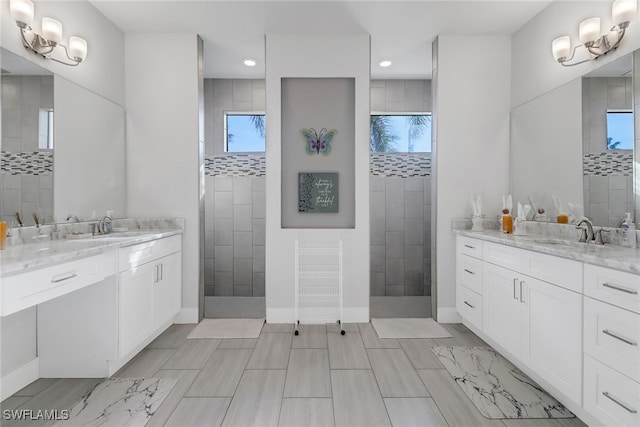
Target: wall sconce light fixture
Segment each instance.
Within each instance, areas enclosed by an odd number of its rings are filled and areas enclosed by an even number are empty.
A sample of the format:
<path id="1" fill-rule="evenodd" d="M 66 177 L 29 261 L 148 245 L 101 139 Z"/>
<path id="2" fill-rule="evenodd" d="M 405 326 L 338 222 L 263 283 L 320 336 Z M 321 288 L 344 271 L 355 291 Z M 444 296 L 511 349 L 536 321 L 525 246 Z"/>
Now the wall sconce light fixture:
<path id="1" fill-rule="evenodd" d="M 82 62 L 86 57 L 87 53 L 87 42 L 82 38 L 74 36 L 69 38 L 68 46 L 61 43 L 62 39 L 62 23 L 56 20 L 48 17 L 42 18 L 41 34 L 36 33 L 31 26 L 34 15 L 34 3 L 30 0 L 10 0 L 10 12 L 18 27 L 21 34 L 22 41 L 25 48 L 41 56 L 66 65 L 72 66 L 76 66 Z M 57 46 L 62 47 L 66 55 L 66 59 L 58 59 L 54 55 Z"/>
<path id="2" fill-rule="evenodd" d="M 573 66 L 596 59 L 603 55 L 618 48 L 619 45 L 631 20 L 635 17 L 637 9 L 637 0 L 614 0 L 612 7 L 612 14 L 614 26 L 605 35 L 600 35 L 600 18 L 590 18 L 580 23 L 579 30 L 579 36 L 581 44 L 571 47 L 571 41 L 569 36 L 563 36 L 555 39 L 552 43 L 552 49 L 554 57 L 562 66 Z M 577 62 L 569 63 L 573 58 L 576 51 L 579 46 L 584 46 L 590 54 L 590 58 Z"/>

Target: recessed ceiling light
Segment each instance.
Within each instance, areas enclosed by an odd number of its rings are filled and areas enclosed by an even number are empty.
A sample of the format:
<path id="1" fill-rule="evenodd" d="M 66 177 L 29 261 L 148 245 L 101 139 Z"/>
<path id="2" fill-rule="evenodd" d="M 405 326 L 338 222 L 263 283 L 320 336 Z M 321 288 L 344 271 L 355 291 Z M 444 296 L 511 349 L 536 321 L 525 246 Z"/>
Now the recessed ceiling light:
<path id="1" fill-rule="evenodd" d="M 256 66 L 258 61 L 254 58 L 249 57 L 245 58 L 242 61 L 245 66 L 252 67 Z"/>
<path id="2" fill-rule="evenodd" d="M 392 65 L 392 62 L 388 60 L 384 60 L 379 63 L 379 66 L 384 68 L 388 67 Z"/>

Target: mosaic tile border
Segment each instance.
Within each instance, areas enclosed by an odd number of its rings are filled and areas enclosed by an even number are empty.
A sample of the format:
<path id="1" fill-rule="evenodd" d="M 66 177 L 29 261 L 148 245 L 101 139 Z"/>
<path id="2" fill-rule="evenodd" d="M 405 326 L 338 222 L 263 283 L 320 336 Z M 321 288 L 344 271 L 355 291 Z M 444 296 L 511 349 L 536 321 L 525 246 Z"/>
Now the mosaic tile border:
<path id="1" fill-rule="evenodd" d="M 583 155 L 583 175 L 600 176 L 618 175 L 627 176 L 633 175 L 633 152 L 630 150 L 618 151 L 596 153 L 591 153 Z"/>
<path id="2" fill-rule="evenodd" d="M 398 177 L 406 178 L 431 176 L 431 153 L 370 153 L 370 173 L 375 176 Z M 226 176 L 230 177 L 249 176 L 256 176 L 260 177 L 266 175 L 266 158 L 264 154 L 231 154 L 233 155 L 210 156 L 205 157 L 205 176 Z"/>
<path id="3" fill-rule="evenodd" d="M 15 152 L 2 151 L 0 159 L 0 172 L 12 175 L 41 175 L 52 174 L 53 168 L 53 151 Z"/>
<path id="4" fill-rule="evenodd" d="M 399 177 L 405 178 L 412 177 L 420 177 L 431 176 L 431 153 L 370 153 L 370 174 L 374 176 Z"/>

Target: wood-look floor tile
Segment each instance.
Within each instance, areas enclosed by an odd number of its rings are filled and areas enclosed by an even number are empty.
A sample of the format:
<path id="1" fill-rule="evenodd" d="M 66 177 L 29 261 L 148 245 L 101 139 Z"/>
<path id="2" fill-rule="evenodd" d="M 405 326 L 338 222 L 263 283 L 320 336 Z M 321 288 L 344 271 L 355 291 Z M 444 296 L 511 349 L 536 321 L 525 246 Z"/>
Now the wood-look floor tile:
<path id="1" fill-rule="evenodd" d="M 438 346 L 433 339 L 401 339 L 399 341 L 402 348 L 411 362 L 415 369 L 444 369 L 444 367 L 435 355 L 431 349 L 434 346 Z"/>
<path id="2" fill-rule="evenodd" d="M 186 341 L 166 363 L 161 369 L 201 369 L 206 363 L 211 356 L 213 352 L 222 341 L 218 339 L 191 339 Z"/>
<path id="3" fill-rule="evenodd" d="M 416 371 L 402 349 L 368 349 L 367 353 L 380 389 L 382 397 L 429 397 L 429 393 L 422 382 Z"/>
<path id="4" fill-rule="evenodd" d="M 334 417 L 333 412 L 332 399 L 328 398 L 283 398 L 278 427 L 330 427 L 334 426 Z"/>
<path id="5" fill-rule="evenodd" d="M 111 377 L 118 378 L 148 378 L 153 377 L 156 372 L 178 351 L 174 349 L 144 349 Z"/>
<path id="6" fill-rule="evenodd" d="M 293 334 L 281 333 L 262 333 L 259 337 L 246 369 L 287 369 L 287 367 Z"/>
<path id="7" fill-rule="evenodd" d="M 333 333 L 327 333 L 330 364 L 331 369 L 371 369 L 371 367 L 360 334 L 356 332 L 347 332 L 346 335 L 342 335 Z"/>
<path id="8" fill-rule="evenodd" d="M 380 339 L 377 334 L 371 323 L 360 323 L 358 325 L 359 329 L 365 348 L 400 348 L 400 345 L 397 339 Z"/>
<path id="9" fill-rule="evenodd" d="M 331 370 L 333 403 L 336 426 L 346 426 L 350 427 L 391 426 L 389 418 L 372 371 L 368 370 Z"/>
<path id="10" fill-rule="evenodd" d="M 199 372 L 198 370 L 158 370 L 154 376 L 160 378 L 168 378 L 175 379 L 177 382 L 160 406 L 146 424 L 145 427 L 162 427 L 172 414 L 197 376 Z"/>
<path id="11" fill-rule="evenodd" d="M 36 395 L 50 386 L 59 380 L 55 378 L 40 378 L 22 389 L 15 393 L 14 396 L 34 396 Z"/>
<path id="12" fill-rule="evenodd" d="M 216 349 L 209 360 L 205 365 L 185 395 L 191 397 L 232 397 L 241 378 L 252 351 L 251 349 Z"/>
<path id="13" fill-rule="evenodd" d="M 557 419 L 513 419 L 509 419 L 501 420 L 509 427 L 588 427 L 583 421 L 576 417 L 577 418 Z"/>
<path id="14" fill-rule="evenodd" d="M 31 396 L 17 396 L 13 395 L 3 400 L 5 401 L 0 402 L 0 410 L 13 410 L 18 408 L 24 404 L 31 399 Z M 0 411 L 0 418 L 2 414 Z"/>
<path id="15" fill-rule="evenodd" d="M 485 418 L 474 405 L 462 390 L 455 382 L 447 371 L 442 369 L 431 369 L 429 370 L 419 370 L 418 372 L 423 382 L 431 394 L 439 409 L 450 427 L 486 426 L 491 427 L 503 427 L 506 425 L 499 420 L 493 420 Z"/>
<path id="16" fill-rule="evenodd" d="M 293 333 L 294 331 L 294 325 L 293 323 L 287 324 L 273 324 L 265 323 L 262 329 L 263 334 L 264 333 Z"/>
<path id="17" fill-rule="evenodd" d="M 439 427 L 448 425 L 440 412 L 432 398 L 384 398 L 385 405 L 393 426 L 414 427 Z"/>
<path id="18" fill-rule="evenodd" d="M 258 427 L 277 426 L 281 406 L 286 374 L 286 370 L 246 370 L 243 375 L 223 422 L 223 426 Z"/>
<path id="19" fill-rule="evenodd" d="M 434 339 L 437 346 L 486 346 L 487 344 L 479 337 L 469 330 L 469 332 L 465 333 L 460 332 L 458 324 L 441 324 L 452 336 L 452 338 L 440 338 Z"/>
<path id="20" fill-rule="evenodd" d="M 293 335 L 292 348 L 327 348 L 327 333 L 325 325 L 299 325 L 299 335 Z"/>
<path id="21" fill-rule="evenodd" d="M 235 339 L 223 339 L 217 348 L 221 349 L 234 348 L 250 348 L 250 349 L 254 348 L 258 338 L 237 338 Z"/>
<path id="22" fill-rule="evenodd" d="M 331 389 L 328 350 L 324 349 L 292 349 L 288 366 L 284 397 L 331 397 Z"/>
<path id="23" fill-rule="evenodd" d="M 165 425 L 165 427 L 199 427 L 204 426 L 213 427 L 217 427 L 221 425 L 231 400 L 230 398 L 183 398 Z"/>
<path id="24" fill-rule="evenodd" d="M 146 348 L 154 348 L 177 349 L 181 347 L 187 339 L 187 337 L 198 324 L 173 324 L 152 342 Z"/>
<path id="25" fill-rule="evenodd" d="M 342 330 L 346 331 L 347 333 L 350 332 L 359 332 L 358 325 L 357 323 L 343 323 L 342 326 Z M 336 323 L 327 323 L 326 325 L 326 329 L 328 333 L 339 333 L 341 330 L 340 325 Z"/>

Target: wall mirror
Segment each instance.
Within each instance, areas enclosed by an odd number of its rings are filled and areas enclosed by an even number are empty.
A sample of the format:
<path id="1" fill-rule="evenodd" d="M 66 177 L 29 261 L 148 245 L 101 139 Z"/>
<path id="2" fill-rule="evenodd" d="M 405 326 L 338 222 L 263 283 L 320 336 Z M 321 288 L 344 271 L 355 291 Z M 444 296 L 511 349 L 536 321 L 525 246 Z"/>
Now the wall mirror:
<path id="1" fill-rule="evenodd" d="M 563 210 L 568 211 L 569 203 L 582 206 L 584 214 L 597 226 L 618 227 L 628 211 L 636 217 L 639 187 L 632 177 L 637 173 L 638 164 L 633 162 L 634 152 L 637 147 L 633 128 L 638 119 L 633 113 L 634 86 L 633 81 L 633 54 L 629 54 L 559 87 L 513 109 L 511 115 L 511 189 L 515 202 L 529 203 L 529 196 L 544 210 L 552 222 L 557 214 L 552 203 L 552 195 L 558 195 Z"/>
<path id="2" fill-rule="evenodd" d="M 83 219 L 90 219 L 94 214 L 99 217 L 111 209 L 117 217 L 126 216 L 125 112 L 122 107 L 72 82 L 39 67 L 27 60 L 1 48 L 2 72 L 2 135 L 0 167 L 0 213 L 4 221 L 16 226 L 16 212 L 20 213 L 25 226 L 34 225 L 34 213 L 45 223 L 64 222 L 70 214 Z"/>

